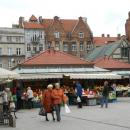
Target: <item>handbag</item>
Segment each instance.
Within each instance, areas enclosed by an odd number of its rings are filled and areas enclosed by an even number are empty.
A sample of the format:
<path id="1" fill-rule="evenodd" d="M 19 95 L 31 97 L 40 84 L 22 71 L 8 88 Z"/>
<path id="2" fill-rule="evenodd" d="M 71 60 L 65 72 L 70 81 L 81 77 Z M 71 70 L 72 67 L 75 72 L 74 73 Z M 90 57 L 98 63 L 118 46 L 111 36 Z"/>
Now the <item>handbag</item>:
<path id="1" fill-rule="evenodd" d="M 38 114 L 41 116 L 46 116 L 46 113 L 44 107 L 41 107 Z"/>
<path id="2" fill-rule="evenodd" d="M 64 108 L 65 106 L 65 111 L 66 113 L 70 113 L 71 111 L 67 104 L 65 104 Z"/>

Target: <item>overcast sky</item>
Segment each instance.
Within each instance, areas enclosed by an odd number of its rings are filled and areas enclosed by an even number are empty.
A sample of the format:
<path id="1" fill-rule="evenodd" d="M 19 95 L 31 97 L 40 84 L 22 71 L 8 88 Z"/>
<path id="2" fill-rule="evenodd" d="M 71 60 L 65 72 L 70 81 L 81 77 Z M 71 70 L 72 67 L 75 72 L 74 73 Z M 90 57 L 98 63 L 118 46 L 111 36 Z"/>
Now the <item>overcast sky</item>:
<path id="1" fill-rule="evenodd" d="M 126 20 L 128 17 L 128 13 L 130 10 L 130 0 L 0 0 L 0 27 L 11 27 L 12 24 L 18 23 L 19 16 L 21 16 L 25 17 L 25 20 L 29 20 L 27 19 L 33 14 L 37 17 L 41 16 L 44 18 L 53 18 L 54 16 L 58 16 L 62 19 L 77 19 L 79 16 L 86 17 L 89 25 L 95 37 L 96 36 L 100 36 L 102 33 L 109 34 L 112 36 L 116 36 L 119 32 L 122 35 L 126 34 L 125 33 L 125 24 Z"/>

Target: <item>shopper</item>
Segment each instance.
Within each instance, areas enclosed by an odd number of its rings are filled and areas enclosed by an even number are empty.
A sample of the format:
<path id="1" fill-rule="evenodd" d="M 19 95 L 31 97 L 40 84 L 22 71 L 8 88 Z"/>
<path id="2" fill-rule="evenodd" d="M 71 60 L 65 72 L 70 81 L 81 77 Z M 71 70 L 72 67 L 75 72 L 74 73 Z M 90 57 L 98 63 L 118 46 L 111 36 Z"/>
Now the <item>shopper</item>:
<path id="1" fill-rule="evenodd" d="M 45 89 L 43 93 L 43 97 L 42 101 L 44 109 L 45 109 L 46 114 L 45 118 L 46 116 L 46 121 L 50 121 L 49 120 L 47 116 L 47 113 L 51 113 L 53 118 L 53 121 L 55 121 L 53 110 L 53 105 L 52 96 L 52 92 L 53 86 L 54 85 L 50 84 L 48 85 L 46 91 Z"/>
<path id="2" fill-rule="evenodd" d="M 32 87 L 28 87 L 27 89 L 27 93 L 28 103 L 28 109 L 34 108 L 33 107 L 33 100 L 32 102 L 33 98 L 33 92 L 31 88 Z"/>
<path id="3" fill-rule="evenodd" d="M 104 84 L 102 91 L 101 103 L 101 107 L 102 109 L 105 103 L 105 107 L 108 108 L 108 100 L 109 92 L 109 88 L 108 81 L 105 81 Z"/>
<path id="4" fill-rule="evenodd" d="M 22 95 L 22 91 L 20 87 L 18 86 L 16 89 L 16 97 L 17 101 L 16 105 L 17 103 L 16 109 L 18 110 L 22 108 L 22 98 L 21 100 Z"/>
<path id="5" fill-rule="evenodd" d="M 57 121 L 60 122 L 61 121 L 61 117 L 60 112 L 62 101 L 65 105 L 67 101 L 66 95 L 65 97 L 63 90 L 60 88 L 60 84 L 58 83 L 55 84 L 55 89 L 53 89 L 52 94 L 54 108 L 56 112 Z"/>
<path id="6" fill-rule="evenodd" d="M 76 88 L 75 89 L 77 98 L 78 108 L 82 108 L 82 90 L 83 92 L 82 87 L 79 81 L 76 81 L 76 85 L 75 83 Z"/>

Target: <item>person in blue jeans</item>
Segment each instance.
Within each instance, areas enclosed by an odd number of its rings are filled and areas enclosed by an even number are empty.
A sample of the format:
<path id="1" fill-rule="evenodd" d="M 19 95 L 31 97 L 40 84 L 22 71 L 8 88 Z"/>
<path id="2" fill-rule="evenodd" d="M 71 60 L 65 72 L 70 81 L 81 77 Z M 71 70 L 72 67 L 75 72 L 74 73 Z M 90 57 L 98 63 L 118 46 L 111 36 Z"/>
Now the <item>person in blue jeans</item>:
<path id="1" fill-rule="evenodd" d="M 101 105 L 101 107 L 102 109 L 105 103 L 105 107 L 108 108 L 108 100 L 109 92 L 109 88 L 108 81 L 105 81 L 104 84 L 102 92 Z"/>

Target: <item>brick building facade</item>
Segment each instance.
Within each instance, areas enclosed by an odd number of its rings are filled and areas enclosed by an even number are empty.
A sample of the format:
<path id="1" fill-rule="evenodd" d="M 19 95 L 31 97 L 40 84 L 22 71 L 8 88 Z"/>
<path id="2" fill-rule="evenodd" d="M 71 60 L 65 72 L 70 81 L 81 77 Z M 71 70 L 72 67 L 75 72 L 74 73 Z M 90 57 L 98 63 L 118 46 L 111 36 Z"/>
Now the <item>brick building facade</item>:
<path id="1" fill-rule="evenodd" d="M 126 20 L 125 27 L 126 37 L 129 42 L 130 42 L 130 11 L 128 14 L 128 19 Z"/>
<path id="2" fill-rule="evenodd" d="M 25 29 L 27 33 L 30 30 L 34 31 L 33 32 L 37 30 L 39 31 L 43 30 L 44 33 L 45 31 L 45 35 L 43 35 L 43 39 L 45 38 L 46 39 L 41 41 L 46 42 L 42 44 L 45 45 L 45 49 L 47 49 L 51 47 L 55 48 L 57 50 L 63 51 L 67 53 L 71 54 L 84 58 L 85 54 L 91 50 L 93 49 L 93 35 L 89 26 L 87 23 L 87 22 L 86 18 L 79 17 L 79 19 L 61 19 L 57 16 L 54 17 L 54 19 L 44 19 L 40 16 L 38 19 L 33 15 L 34 16 L 30 18 L 35 20 L 24 21 L 23 19 L 23 23 L 19 22 L 19 27 L 21 27 Z M 28 37 L 26 36 L 25 41 L 27 41 Z M 26 33 L 24 34 L 26 35 Z M 29 43 L 28 41 L 27 43 Z M 30 42 L 31 44 L 31 41 Z"/>

